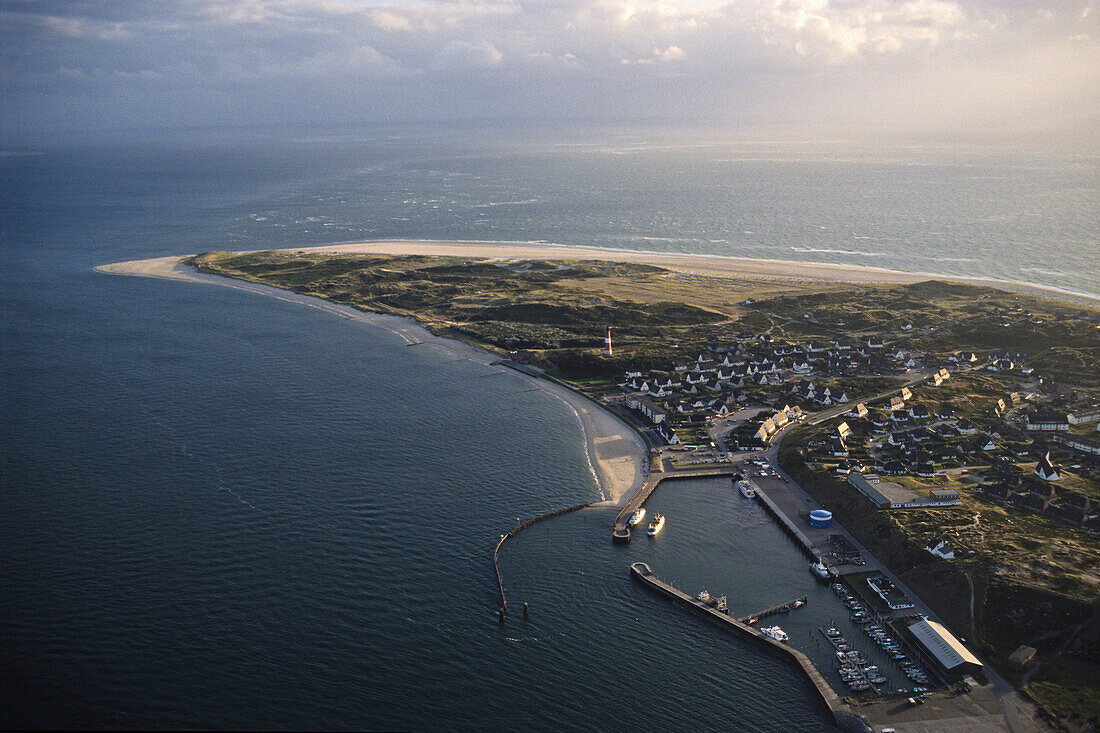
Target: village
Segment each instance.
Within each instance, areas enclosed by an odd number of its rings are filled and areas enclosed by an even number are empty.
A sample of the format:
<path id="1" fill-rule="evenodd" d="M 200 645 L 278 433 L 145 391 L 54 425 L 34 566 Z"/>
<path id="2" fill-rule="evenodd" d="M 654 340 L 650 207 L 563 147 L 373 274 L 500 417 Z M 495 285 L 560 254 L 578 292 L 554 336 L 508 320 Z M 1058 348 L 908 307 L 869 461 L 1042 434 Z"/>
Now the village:
<path id="1" fill-rule="evenodd" d="M 731 461 L 736 454 L 765 450 L 790 427 L 812 417 L 829 430 L 808 442 L 806 461 L 812 468 L 846 477 L 849 484 L 882 510 L 960 505 L 960 485 L 1017 508 L 1096 533 L 1100 531 L 1100 406 L 1082 402 L 1067 412 L 1050 407 L 1059 391 L 1028 365 L 1028 354 L 1017 352 L 956 352 L 944 359 L 890 346 L 888 337 L 871 336 L 859 341 L 844 339 L 800 343 L 741 332 L 730 340 L 709 339 L 703 352 L 671 361 L 666 370 L 628 371 L 623 375 L 621 402 L 638 417 L 655 444 L 688 445 Z M 945 389 L 953 377 L 992 376 L 985 384 L 1003 385 L 1003 392 L 981 401 L 951 399 L 959 393 Z M 881 479 L 895 476 L 907 485 Z M 609 331 L 604 350 L 612 349 Z"/>

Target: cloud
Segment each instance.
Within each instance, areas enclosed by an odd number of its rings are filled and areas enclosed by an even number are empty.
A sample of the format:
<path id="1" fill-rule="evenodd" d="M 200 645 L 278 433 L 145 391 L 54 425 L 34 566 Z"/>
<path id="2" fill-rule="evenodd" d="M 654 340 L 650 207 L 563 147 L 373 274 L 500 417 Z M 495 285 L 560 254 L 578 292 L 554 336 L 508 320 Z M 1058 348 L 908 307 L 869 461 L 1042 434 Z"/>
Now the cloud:
<path id="1" fill-rule="evenodd" d="M 493 44 L 486 41 L 471 42 L 455 40 L 450 42 L 440 51 L 432 57 L 431 68 L 436 71 L 446 72 L 479 71 L 501 67 L 503 55 Z"/>
<path id="2" fill-rule="evenodd" d="M 1050 124 L 1093 116 L 1100 83 L 1097 42 L 1100 20 L 1088 4 L 1062 0 L 732 0 L 394 0 L 164 0 L 155 4 L 136 0 L 12 0 L 0 12 L 0 121 L 7 125 L 33 124 L 37 100 L 94 124 L 92 99 L 131 99 L 133 114 L 140 118 L 144 101 L 151 107 L 187 102 L 198 117 L 205 109 L 191 102 L 218 94 L 249 100 L 241 109 L 291 111 L 288 100 L 310 98 L 312 114 L 323 114 L 328 94 L 355 102 L 354 109 L 391 109 L 414 115 L 447 117 L 462 105 L 447 100 L 476 99 L 487 109 L 516 107 L 512 99 L 526 99 L 529 114 L 645 115 L 655 110 L 680 109 L 719 118 L 741 118 L 749 108 L 774 119 L 824 120 L 842 116 L 839 106 L 860 98 L 877 100 L 876 117 L 912 125 L 950 118 L 956 121 L 1018 118 L 1044 107 Z M 943 91 L 931 110 L 927 106 L 937 87 Z M 853 121 L 863 112 L 846 110 Z M 1056 80 L 1042 70 L 1059 70 Z"/>

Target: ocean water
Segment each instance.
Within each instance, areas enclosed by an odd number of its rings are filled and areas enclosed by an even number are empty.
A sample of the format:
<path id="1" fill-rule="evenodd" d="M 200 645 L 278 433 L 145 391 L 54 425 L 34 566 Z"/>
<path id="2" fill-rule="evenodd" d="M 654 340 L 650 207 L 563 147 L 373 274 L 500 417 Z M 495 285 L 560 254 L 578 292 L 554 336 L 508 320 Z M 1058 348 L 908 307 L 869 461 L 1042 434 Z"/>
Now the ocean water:
<path id="1" fill-rule="evenodd" d="M 0 157 L 0 480 L 0 654 L 4 727 L 205 728 L 615 729 L 651 725 L 769 731 L 825 729 L 823 714 L 793 671 L 638 587 L 628 579 L 628 563 L 641 559 L 691 593 L 706 587 L 746 612 L 807 593 L 811 604 L 783 619 L 800 649 L 826 660 L 814 627 L 845 614 L 826 589 L 815 585 L 796 549 L 765 516 L 718 481 L 661 488 L 651 501 L 671 518 L 663 536 L 617 548 L 608 542 L 609 511 L 586 510 L 537 525 L 506 544 L 502 564 L 512 603 L 531 601 L 532 617 L 498 623 L 490 552 L 500 534 L 520 519 L 597 497 L 575 419 L 565 406 L 516 378 L 330 314 L 233 289 L 95 274 L 97 263 L 174 253 L 390 238 L 498 239 L 845 262 L 952 273 L 1029 280 L 1097 294 L 1095 160 L 996 156 L 960 151 L 906 151 L 876 158 L 814 147 L 646 146 L 637 135 L 617 133 L 599 141 L 527 135 L 485 137 L 384 131 L 363 135 L 55 147 Z"/>

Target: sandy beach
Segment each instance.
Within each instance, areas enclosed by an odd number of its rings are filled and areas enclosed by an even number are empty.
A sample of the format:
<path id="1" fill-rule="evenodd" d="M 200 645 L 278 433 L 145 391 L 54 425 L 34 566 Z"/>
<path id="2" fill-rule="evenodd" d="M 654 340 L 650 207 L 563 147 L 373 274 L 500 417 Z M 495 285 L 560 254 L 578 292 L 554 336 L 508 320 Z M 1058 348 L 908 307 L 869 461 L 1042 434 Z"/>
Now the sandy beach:
<path id="1" fill-rule="evenodd" d="M 293 251 L 403 255 L 439 255 L 507 260 L 540 258 L 547 259 L 606 260 L 648 264 L 682 272 L 718 277 L 747 278 L 787 282 L 910 283 L 929 279 L 932 275 L 865 267 L 700 255 L 688 255 L 516 243 L 430 242 L 387 241 L 342 244 L 289 249 Z M 606 502 L 621 505 L 642 484 L 645 448 L 635 431 L 616 417 L 567 387 L 515 373 L 566 403 L 576 415 L 584 434 L 590 467 Z M 107 264 L 97 267 L 97 271 L 114 274 L 163 278 L 231 287 L 306 305 L 383 327 L 414 343 L 425 343 L 488 366 L 501 357 L 454 340 L 436 337 L 411 319 L 370 313 L 272 287 L 239 281 L 199 272 L 181 263 L 182 255 Z M 984 285 L 1093 306 L 1100 305 L 1100 298 L 1035 285 L 968 278 L 949 278 L 954 281 Z"/>
<path id="2" fill-rule="evenodd" d="M 635 492 L 644 480 L 642 470 L 645 460 L 645 447 L 636 432 L 622 421 L 587 398 L 561 385 L 514 371 L 507 370 L 517 377 L 525 380 L 559 399 L 571 409 L 577 418 L 583 434 L 590 470 L 598 485 L 602 498 L 609 504 L 620 504 Z M 399 335 L 408 342 L 433 346 L 494 369 L 507 369 L 491 365 L 502 357 L 458 341 L 435 336 L 411 319 L 362 311 L 354 308 L 268 286 L 240 281 L 200 272 L 180 263 L 180 255 L 153 259 L 116 263 L 96 267 L 97 271 L 114 274 L 162 278 L 230 287 L 312 307 L 346 318 L 374 324 Z"/>

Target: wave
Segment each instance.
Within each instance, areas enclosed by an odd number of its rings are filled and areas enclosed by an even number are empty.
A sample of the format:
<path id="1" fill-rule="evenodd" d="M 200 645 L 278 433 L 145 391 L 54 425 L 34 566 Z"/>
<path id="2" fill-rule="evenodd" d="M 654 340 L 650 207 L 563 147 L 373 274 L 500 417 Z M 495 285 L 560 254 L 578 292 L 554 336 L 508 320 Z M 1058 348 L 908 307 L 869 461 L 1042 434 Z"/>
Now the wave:
<path id="1" fill-rule="evenodd" d="M 869 252 L 841 249 L 802 247 L 793 247 L 788 247 L 791 251 L 811 253 L 839 254 L 872 257 L 888 256 L 888 253 L 880 252 Z"/>

